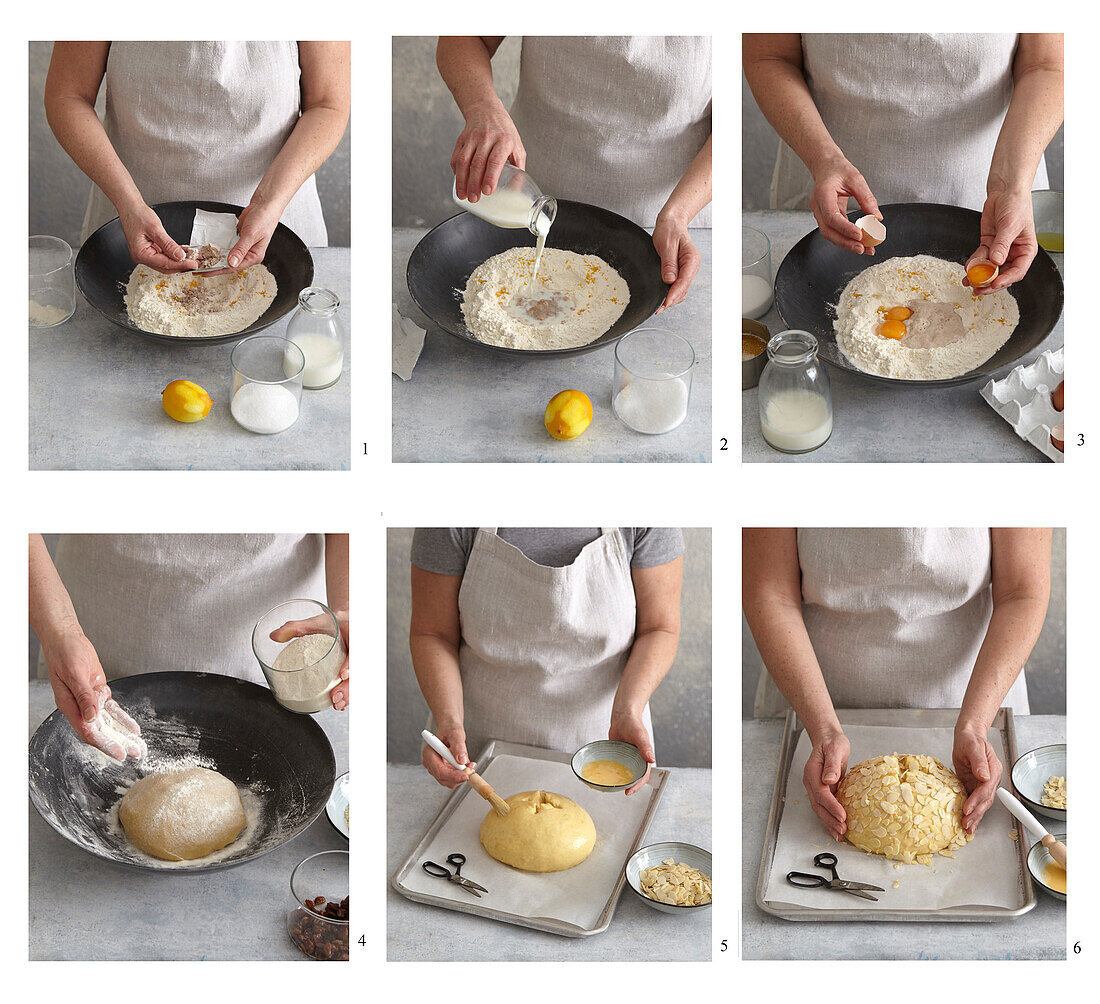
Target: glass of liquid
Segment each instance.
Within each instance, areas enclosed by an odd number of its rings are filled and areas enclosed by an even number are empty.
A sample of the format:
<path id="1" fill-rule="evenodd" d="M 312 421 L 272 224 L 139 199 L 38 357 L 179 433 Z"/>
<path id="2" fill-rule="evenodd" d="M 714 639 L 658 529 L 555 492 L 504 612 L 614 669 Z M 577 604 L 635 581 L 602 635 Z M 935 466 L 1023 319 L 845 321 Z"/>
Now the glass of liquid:
<path id="1" fill-rule="evenodd" d="M 556 217 L 557 203 L 555 199 L 544 194 L 531 176 L 510 164 L 505 164 L 496 187 L 491 195 L 480 195 L 475 202 L 458 198 L 455 185 L 452 186 L 452 198 L 460 208 L 498 227 L 509 229 L 528 229 L 531 233 L 544 238 Z"/>
<path id="2" fill-rule="evenodd" d="M 762 433 L 766 442 L 777 451 L 794 454 L 807 453 L 820 447 L 831 437 L 833 422 L 830 383 L 826 370 L 817 359 L 818 342 L 811 333 L 800 330 L 788 330 L 772 336 L 767 347 L 768 361 L 759 380 L 759 409 Z"/>
<path id="3" fill-rule="evenodd" d="M 29 326 L 34 327 L 52 327 L 63 323 L 74 314 L 76 306 L 76 297 L 72 248 L 62 239 L 47 235 L 29 236 Z"/>
<path id="4" fill-rule="evenodd" d="M 324 389 L 333 385 L 339 380 L 343 367 L 345 339 L 343 326 L 339 315 L 340 301 L 335 292 L 319 287 L 308 287 L 298 294 L 298 308 L 288 324 L 286 338 L 300 349 L 305 358 L 305 367 L 302 373 L 302 387 L 311 390 Z M 298 365 L 297 353 L 288 349 L 284 356 L 284 371 L 288 377 L 293 376 Z"/>
<path id="5" fill-rule="evenodd" d="M 757 319 L 767 314 L 774 300 L 771 270 L 770 240 L 763 232 L 750 227 L 742 227 L 743 256 L 742 275 L 743 281 L 742 314 L 743 318 Z"/>
<path id="6" fill-rule="evenodd" d="M 1056 190 L 1036 190 L 1031 193 L 1034 223 L 1038 243 L 1047 253 L 1064 254 L 1064 192 Z"/>

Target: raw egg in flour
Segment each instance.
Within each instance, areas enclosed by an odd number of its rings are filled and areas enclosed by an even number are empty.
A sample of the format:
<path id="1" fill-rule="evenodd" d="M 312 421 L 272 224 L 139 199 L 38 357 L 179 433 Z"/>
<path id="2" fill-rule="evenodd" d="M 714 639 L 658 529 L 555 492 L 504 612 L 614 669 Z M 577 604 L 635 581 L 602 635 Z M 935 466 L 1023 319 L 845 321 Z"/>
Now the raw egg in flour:
<path id="1" fill-rule="evenodd" d="M 889 308 L 885 313 L 885 319 L 890 320 L 903 321 L 907 320 L 911 317 L 913 312 L 910 308 L 903 306 Z"/>
<path id="2" fill-rule="evenodd" d="M 900 339 L 904 337 L 907 329 L 903 321 L 898 319 L 888 319 L 883 321 L 879 328 L 878 332 L 883 338 Z"/>

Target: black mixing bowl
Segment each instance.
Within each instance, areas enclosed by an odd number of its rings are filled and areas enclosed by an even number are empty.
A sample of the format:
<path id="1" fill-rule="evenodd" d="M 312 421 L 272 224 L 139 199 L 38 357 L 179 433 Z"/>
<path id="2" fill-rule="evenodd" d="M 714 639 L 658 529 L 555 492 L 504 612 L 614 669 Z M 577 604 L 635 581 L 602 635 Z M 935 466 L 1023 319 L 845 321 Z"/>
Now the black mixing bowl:
<path id="1" fill-rule="evenodd" d="M 145 338 L 169 343 L 212 344 L 238 341 L 271 325 L 295 308 L 300 290 L 312 285 L 314 272 L 313 260 L 306 246 L 294 232 L 280 222 L 275 229 L 263 261 L 274 277 L 278 288 L 277 295 L 266 311 L 251 325 L 239 332 L 221 335 L 181 338 L 169 335 L 147 332 L 135 326 L 128 316 L 123 296 L 125 286 L 135 266 L 129 252 L 119 219 L 115 218 L 94 232 L 79 250 L 75 265 L 76 283 L 86 301 L 110 321 Z M 244 207 L 209 201 L 179 201 L 152 206 L 171 238 L 181 244 L 189 243 L 196 209 L 240 215 Z"/>
<path id="2" fill-rule="evenodd" d="M 461 308 L 464 289 L 471 273 L 488 259 L 517 246 L 533 246 L 536 238 L 526 229 L 507 229 L 494 226 L 465 211 L 429 230 L 414 249 L 407 265 L 407 282 L 412 298 L 421 311 L 443 330 L 456 337 L 490 351 L 530 357 L 551 357 L 590 351 L 612 343 L 653 315 L 664 299 L 668 288 L 661 278 L 661 262 L 648 233 L 638 225 L 604 208 L 566 200 L 557 200 L 558 209 L 546 246 L 577 253 L 597 255 L 618 271 L 628 285 L 631 299 L 623 314 L 605 334 L 589 344 L 568 348 L 545 350 L 518 349 L 484 343 L 475 338 L 466 327 Z"/>
<path id="3" fill-rule="evenodd" d="M 972 209 L 936 204 L 909 203 L 880 206 L 887 229 L 887 240 L 876 248 L 875 256 L 858 256 L 825 240 L 817 229 L 803 237 L 789 252 L 778 269 L 775 282 L 775 303 L 786 327 L 810 331 L 819 341 L 819 357 L 836 367 L 870 379 L 896 385 L 927 386 L 960 384 L 982 379 L 1015 364 L 1042 344 L 1060 318 L 1063 304 L 1063 283 L 1053 260 L 1041 248 L 1025 277 L 1007 289 L 1017 299 L 1021 321 L 1003 346 L 980 366 L 961 376 L 940 380 L 905 380 L 866 373 L 849 362 L 836 343 L 833 324 L 839 299 L 848 282 L 863 270 L 886 259 L 924 254 L 964 264 L 980 244 L 980 214 Z M 853 222 L 863 214 L 859 211 L 849 214 Z"/>

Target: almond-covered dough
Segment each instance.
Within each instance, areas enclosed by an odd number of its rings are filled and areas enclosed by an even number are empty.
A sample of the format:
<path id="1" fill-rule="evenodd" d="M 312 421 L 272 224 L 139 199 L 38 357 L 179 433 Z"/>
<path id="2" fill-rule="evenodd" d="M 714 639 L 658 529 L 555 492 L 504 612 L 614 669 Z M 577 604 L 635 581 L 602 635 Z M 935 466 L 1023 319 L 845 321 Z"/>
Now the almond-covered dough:
<path id="1" fill-rule="evenodd" d="M 213 770 L 195 767 L 169 773 L 150 774 L 137 781 L 119 804 L 119 819 L 129 839 L 143 851 L 162 860 L 177 861 L 201 858 L 235 841 L 243 830 L 247 821 L 238 789 L 231 780 Z"/>
<path id="2" fill-rule="evenodd" d="M 506 799 L 512 811 L 504 818 L 490 810 L 480 827 L 480 840 L 486 851 L 495 859 L 518 869 L 536 872 L 553 872 L 571 868 L 585 861 L 595 846 L 596 832 L 592 819 L 586 810 L 570 799 L 555 793 L 538 790 L 518 793 Z"/>
<path id="3" fill-rule="evenodd" d="M 966 844 L 973 837 L 962 828 L 962 809 L 967 797 L 966 790 L 953 772 L 932 756 L 895 753 L 862 761 L 851 768 L 839 786 L 837 796 L 847 815 L 846 840 L 867 852 L 881 854 L 889 859 L 909 863 L 931 864 L 931 855 L 936 853 L 952 857 L 951 851 Z"/>

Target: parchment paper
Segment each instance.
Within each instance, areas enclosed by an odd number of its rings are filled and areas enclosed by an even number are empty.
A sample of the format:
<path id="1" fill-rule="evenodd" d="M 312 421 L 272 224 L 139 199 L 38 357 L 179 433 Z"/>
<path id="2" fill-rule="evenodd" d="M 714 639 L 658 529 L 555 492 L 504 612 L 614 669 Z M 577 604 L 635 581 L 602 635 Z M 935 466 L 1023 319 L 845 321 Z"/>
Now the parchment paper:
<path id="1" fill-rule="evenodd" d="M 931 867 L 893 862 L 880 855 L 867 854 L 846 841 L 838 844 L 831 838 L 813 812 L 803 785 L 803 772 L 812 747 L 804 730 L 798 741 L 790 771 L 776 849 L 764 896 L 765 901 L 832 910 L 933 910 L 964 906 L 1019 907 L 1022 898 L 1018 845 L 1009 835 L 1017 823 L 998 800 L 986 813 L 972 841 L 953 852 L 955 859 L 934 854 Z M 844 728 L 851 746 L 850 766 L 869 758 L 890 753 L 919 753 L 934 756 L 951 769 L 952 730 L 849 725 Z M 877 903 L 827 888 L 799 889 L 785 882 L 788 871 L 830 874 L 813 866 L 813 856 L 828 851 L 836 854 L 839 878 L 883 886 Z M 1001 733 L 992 729 L 988 737 L 1003 765 L 1007 763 Z"/>
<path id="2" fill-rule="evenodd" d="M 524 917 L 557 919 L 586 929 L 595 926 L 619 878 L 654 791 L 648 784 L 632 796 L 594 791 L 576 778 L 569 765 L 508 755 L 495 757 L 483 776 L 505 798 L 522 791 L 544 789 L 571 798 L 589 812 L 597 829 L 597 844 L 588 859 L 572 869 L 551 873 L 531 873 L 512 868 L 490 857 L 479 842 L 480 823 L 491 810 L 489 803 L 470 790 L 404 881 L 409 890 L 467 903 L 472 902 Z M 427 859 L 443 865 L 448 854 L 460 852 L 468 858 L 461 874 L 490 890 L 478 900 L 452 882 L 430 876 L 420 867 Z"/>
<path id="3" fill-rule="evenodd" d="M 224 259 L 230 249 L 236 244 L 238 219 L 233 213 L 217 213 L 196 208 L 190 244 L 196 247 L 211 244 L 219 248 Z"/>

